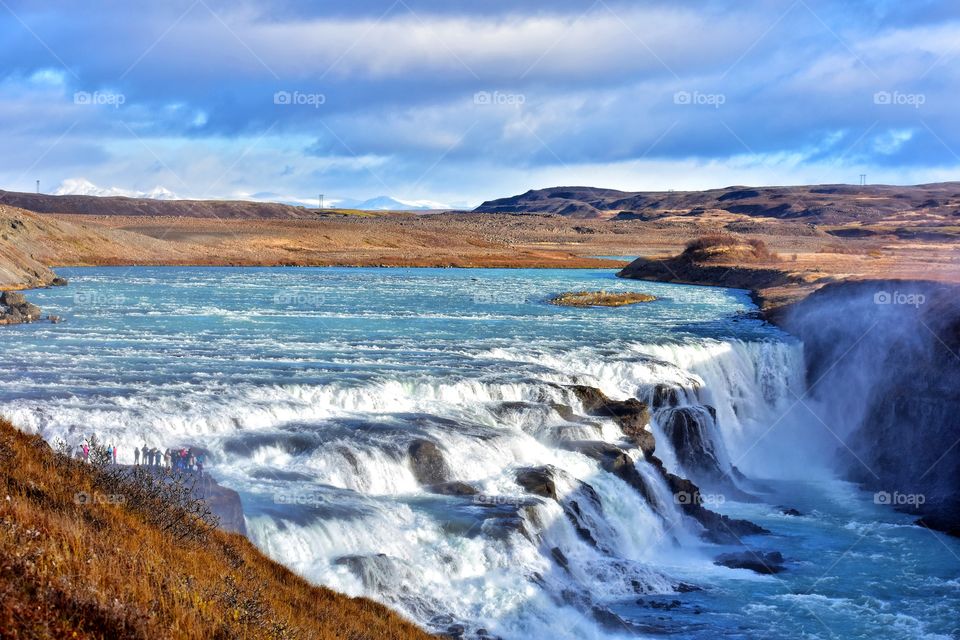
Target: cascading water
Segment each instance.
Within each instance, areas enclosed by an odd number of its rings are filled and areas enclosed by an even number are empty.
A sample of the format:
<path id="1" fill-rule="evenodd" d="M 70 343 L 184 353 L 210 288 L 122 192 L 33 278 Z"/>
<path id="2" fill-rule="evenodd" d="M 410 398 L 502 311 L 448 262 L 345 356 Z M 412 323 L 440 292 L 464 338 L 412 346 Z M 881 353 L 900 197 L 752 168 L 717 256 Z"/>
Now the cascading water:
<path id="1" fill-rule="evenodd" d="M 265 552 L 313 581 L 385 602 L 431 630 L 466 636 L 593 638 L 682 631 L 683 637 L 716 637 L 717 634 L 768 635 L 775 628 L 783 637 L 806 637 L 811 620 L 830 616 L 806 600 L 809 585 L 784 582 L 816 575 L 817 556 L 834 552 L 825 530 L 843 542 L 877 517 L 849 487 L 808 462 L 833 444 L 797 408 L 805 395 L 801 344 L 739 312 L 750 308 L 744 292 L 615 280 L 609 271 L 123 269 L 124 281 L 113 280 L 117 270 L 91 268 L 68 273 L 80 298 L 59 289 L 35 297 L 69 321 L 56 327 L 27 327 L 6 345 L 0 410 L 23 428 L 74 441 L 90 434 L 119 444 L 121 460 L 132 461 L 133 446 L 200 445 L 209 450 L 212 474 L 242 494 L 249 535 Z M 704 540 L 705 529 L 678 498 L 668 474 L 693 479 L 710 499 L 705 507 L 755 521 L 777 536 L 751 536 L 749 546 L 781 550 L 793 562 L 786 579 L 763 577 L 713 564 L 721 548 Z M 558 309 L 544 300 L 565 289 L 643 290 L 658 295 L 658 302 L 625 309 Z M 655 455 L 629 434 L 617 417 L 588 404 L 576 389 L 594 389 L 613 402 L 637 398 L 649 406 Z M 883 628 L 882 609 L 854 599 L 849 587 L 820 595 L 838 606 L 868 607 L 872 613 L 836 614 L 836 624 L 847 630 Z M 782 499 L 817 515 L 786 520 L 778 505 Z M 814 491 L 787 482 L 798 477 L 823 479 Z M 122 300 L 122 303 L 83 307 L 76 300 Z M 913 632 L 928 624 L 921 615 L 907 625 Z M 889 531 L 864 546 L 887 544 Z M 766 607 L 767 616 L 754 616 L 748 607 Z"/>

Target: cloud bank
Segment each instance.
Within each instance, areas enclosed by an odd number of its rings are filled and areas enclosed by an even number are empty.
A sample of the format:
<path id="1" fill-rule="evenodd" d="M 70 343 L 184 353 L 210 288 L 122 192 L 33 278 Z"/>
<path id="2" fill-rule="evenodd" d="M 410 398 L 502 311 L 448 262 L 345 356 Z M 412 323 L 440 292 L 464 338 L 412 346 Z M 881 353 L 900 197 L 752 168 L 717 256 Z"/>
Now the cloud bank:
<path id="1" fill-rule="evenodd" d="M 0 2 L 0 118 L 8 145 L 0 160 L 0 186 L 32 191 L 36 179 L 49 188 L 78 177 L 125 192 L 149 192 L 159 185 L 184 197 L 237 197 L 253 193 L 283 193 L 310 202 L 320 193 L 348 201 L 385 194 L 411 201 L 429 200 L 468 206 L 490 198 L 558 184 L 586 184 L 626 189 L 708 188 L 733 184 L 855 183 L 863 172 L 871 182 L 908 183 L 955 179 L 960 173 L 960 130 L 952 116 L 960 62 L 960 7 L 948 2 L 711 1 L 696 3 L 595 1 L 453 3 L 434 1 L 328 3 L 177 1 L 140 7 L 113 0 Z"/>

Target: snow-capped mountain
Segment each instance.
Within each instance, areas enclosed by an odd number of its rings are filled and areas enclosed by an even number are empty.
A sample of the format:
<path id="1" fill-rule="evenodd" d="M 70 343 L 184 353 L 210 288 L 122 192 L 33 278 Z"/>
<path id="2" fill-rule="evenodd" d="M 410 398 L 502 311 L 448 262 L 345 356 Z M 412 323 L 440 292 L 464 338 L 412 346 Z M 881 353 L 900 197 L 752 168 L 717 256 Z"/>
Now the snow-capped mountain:
<path id="1" fill-rule="evenodd" d="M 100 187 L 84 178 L 73 178 L 64 180 L 52 195 L 80 195 L 106 197 L 115 196 L 164 200 L 174 200 L 179 199 L 175 193 L 159 185 L 148 191 L 139 191 L 123 189 L 118 187 Z"/>

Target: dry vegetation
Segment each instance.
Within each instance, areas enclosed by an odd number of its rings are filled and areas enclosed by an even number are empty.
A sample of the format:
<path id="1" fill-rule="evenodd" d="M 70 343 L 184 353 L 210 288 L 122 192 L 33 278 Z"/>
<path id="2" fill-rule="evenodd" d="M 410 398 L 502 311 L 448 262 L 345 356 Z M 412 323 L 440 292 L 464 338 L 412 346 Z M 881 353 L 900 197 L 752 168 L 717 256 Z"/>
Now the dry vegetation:
<path id="1" fill-rule="evenodd" d="M 0 637 L 12 639 L 69 638 L 279 638 L 428 638 L 426 634 L 376 602 L 346 597 L 310 584 L 269 559 L 243 537 L 213 529 L 203 505 L 179 500 L 177 488 L 158 488 L 55 453 L 40 437 L 24 435 L 0 418 Z M 165 496 L 174 502 L 159 506 L 156 501 Z"/>
<path id="2" fill-rule="evenodd" d="M 685 246 L 684 255 L 695 260 L 717 260 L 744 259 L 762 261 L 769 261 L 777 259 L 776 255 L 772 253 L 764 241 L 757 238 L 744 238 L 731 234 L 709 234 L 692 240 Z"/>
<path id="3" fill-rule="evenodd" d="M 563 293 L 551 299 L 551 303 L 562 306 L 583 307 L 599 306 L 612 307 L 618 307 L 653 301 L 657 298 L 650 294 L 630 292 L 623 292 L 617 293 L 601 291 L 597 292 L 580 291 Z"/>

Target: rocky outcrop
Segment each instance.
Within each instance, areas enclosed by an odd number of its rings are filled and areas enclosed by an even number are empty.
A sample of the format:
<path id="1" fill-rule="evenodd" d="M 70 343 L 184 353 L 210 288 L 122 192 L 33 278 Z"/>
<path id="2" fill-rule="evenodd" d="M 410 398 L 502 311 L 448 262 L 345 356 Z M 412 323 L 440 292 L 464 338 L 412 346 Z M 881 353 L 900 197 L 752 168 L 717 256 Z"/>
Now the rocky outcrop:
<path id="1" fill-rule="evenodd" d="M 655 411 L 664 408 L 677 407 L 680 403 L 683 392 L 681 388 L 665 384 L 656 384 L 651 391 L 651 406 Z"/>
<path id="2" fill-rule="evenodd" d="M 747 569 L 759 574 L 772 575 L 785 571 L 783 555 L 779 552 L 765 552 L 748 550 L 741 552 L 722 554 L 715 559 L 715 564 L 730 568 Z"/>
<path id="3" fill-rule="evenodd" d="M 218 527 L 225 531 L 247 535 L 243 508 L 239 493 L 221 485 L 208 473 L 201 475 L 195 472 L 191 472 L 178 476 L 170 476 L 168 470 L 159 466 L 139 466 L 125 465 L 120 467 L 125 474 L 132 474 L 136 471 L 151 473 L 154 478 L 169 479 L 179 477 L 190 490 L 190 494 L 193 498 L 203 500 L 218 520 Z"/>
<path id="4" fill-rule="evenodd" d="M 225 531 L 247 535 L 244 514 L 240 497 L 236 491 L 218 484 L 208 472 L 200 478 L 194 487 L 194 493 L 196 497 L 203 499 L 214 514 L 219 520 L 219 527 Z"/>
<path id="5" fill-rule="evenodd" d="M 876 501 L 917 516 L 921 524 L 960 536 L 960 408 L 960 286 L 919 281 L 868 281 L 828 284 L 785 314 L 783 326 L 803 340 L 810 396 L 821 403 L 843 445 L 838 447 L 838 458 L 850 477 L 876 493 Z"/>
<path id="6" fill-rule="evenodd" d="M 590 516 L 589 511 L 602 512 L 602 505 L 599 496 L 593 487 L 588 484 L 567 475 L 561 470 L 551 465 L 537 467 L 523 468 L 517 471 L 516 482 L 528 492 L 557 502 L 581 539 L 595 547 L 599 547 L 593 529 L 599 525 Z M 557 489 L 557 483 L 562 477 L 562 481 L 573 488 L 568 494 L 560 496 Z"/>
<path id="7" fill-rule="evenodd" d="M 688 406 L 662 410 L 658 415 L 658 422 L 676 454 L 679 463 L 689 471 L 695 471 L 702 475 L 714 477 L 718 479 L 725 476 L 712 436 L 709 432 L 715 428 L 715 413 L 705 406 Z"/>
<path id="8" fill-rule="evenodd" d="M 42 316 L 42 312 L 39 307 L 27 301 L 21 292 L 7 291 L 0 294 L 0 325 L 19 324 L 33 322 L 40 320 Z"/>
<path id="9" fill-rule="evenodd" d="M 647 404 L 634 398 L 621 401 L 611 399 L 597 388 L 581 385 L 573 385 L 568 387 L 580 401 L 585 411 L 590 415 L 610 418 L 617 424 L 628 438 L 642 450 L 645 456 L 651 456 L 655 450 L 655 439 L 652 433 L 646 429 L 650 419 Z"/>
<path id="10" fill-rule="evenodd" d="M 440 448 L 433 441 L 418 439 L 409 444 L 408 451 L 410 466 L 414 476 L 421 485 L 440 485 L 448 481 L 450 477 L 450 471 Z"/>

